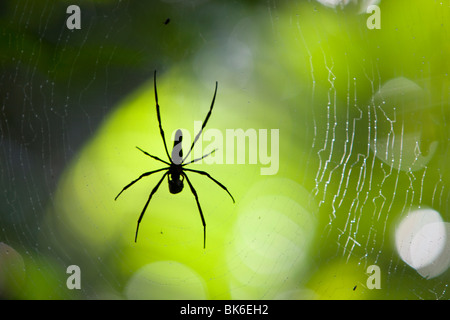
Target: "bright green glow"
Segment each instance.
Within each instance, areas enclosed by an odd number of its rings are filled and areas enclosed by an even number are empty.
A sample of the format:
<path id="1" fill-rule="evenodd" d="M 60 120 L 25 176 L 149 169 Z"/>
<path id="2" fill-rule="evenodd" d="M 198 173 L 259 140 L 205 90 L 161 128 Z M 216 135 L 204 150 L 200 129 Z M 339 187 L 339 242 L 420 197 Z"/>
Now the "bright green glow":
<path id="1" fill-rule="evenodd" d="M 313 298 L 318 299 L 336 300 L 355 299 L 367 299 L 374 298 L 374 294 L 376 294 L 377 290 L 368 290 L 366 284 L 367 279 L 366 270 L 355 261 L 332 261 L 323 265 L 314 276 L 310 278 L 307 287 L 312 288 L 315 294 Z M 348 268 L 350 264 L 352 267 Z M 355 270 L 354 266 L 357 266 Z"/>
<path id="2" fill-rule="evenodd" d="M 237 299 L 252 299 L 256 297 L 272 299 L 277 297 L 288 291 L 296 289 L 303 279 L 305 270 L 310 262 L 309 250 L 316 227 L 316 211 L 310 208 L 309 193 L 299 185 L 290 179 L 268 178 L 253 185 L 245 195 L 239 207 L 238 218 L 230 237 L 234 241 L 234 245 L 227 253 L 227 262 L 231 275 L 231 297 Z"/>
<path id="3" fill-rule="evenodd" d="M 149 299 L 153 300 L 160 299 L 166 300 L 171 299 L 184 299 L 193 300 L 204 299 L 207 297 L 205 287 L 204 280 L 191 269 L 184 265 L 175 261 L 158 261 L 147 265 L 138 270 L 131 278 L 128 282 L 125 291 L 126 297 L 133 300 L 140 299 Z"/>

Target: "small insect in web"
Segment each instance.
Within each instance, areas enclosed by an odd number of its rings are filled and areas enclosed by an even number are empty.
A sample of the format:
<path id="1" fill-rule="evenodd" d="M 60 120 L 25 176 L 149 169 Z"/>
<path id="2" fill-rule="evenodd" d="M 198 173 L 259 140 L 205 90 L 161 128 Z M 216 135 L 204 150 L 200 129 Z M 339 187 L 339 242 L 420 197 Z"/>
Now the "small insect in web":
<path id="1" fill-rule="evenodd" d="M 162 127 L 160 112 L 160 107 L 158 101 L 156 78 L 156 69 L 154 75 L 154 91 L 156 106 L 157 117 L 159 125 L 160 134 L 162 138 L 166 154 L 169 162 L 161 159 L 156 156 L 152 155 L 138 147 L 135 147 L 146 155 L 167 165 L 166 167 L 144 173 L 124 187 L 115 198 L 115 200 L 126 190 L 141 179 L 158 172 L 166 171 L 151 192 L 147 201 L 138 219 L 135 237 L 135 242 L 137 242 L 139 227 L 151 199 L 167 175 L 168 183 L 170 193 L 175 194 L 182 192 L 185 178 L 195 199 L 200 215 L 203 227 L 203 235 L 204 249 L 206 246 L 206 224 L 197 193 L 186 173 L 186 171 L 203 175 L 209 178 L 228 193 L 234 204 L 235 200 L 226 187 L 206 172 L 192 169 L 186 168 L 187 165 L 197 162 L 214 153 L 217 149 L 214 150 L 209 153 L 185 163 L 185 161 L 190 154 L 195 144 L 199 138 L 211 115 L 217 92 L 218 83 L 216 82 L 215 90 L 210 108 L 202 125 L 200 130 L 197 134 L 186 155 L 183 158 L 182 143 L 182 132 L 179 128 L 175 135 L 174 146 L 170 157 L 167 147 L 164 131 Z"/>

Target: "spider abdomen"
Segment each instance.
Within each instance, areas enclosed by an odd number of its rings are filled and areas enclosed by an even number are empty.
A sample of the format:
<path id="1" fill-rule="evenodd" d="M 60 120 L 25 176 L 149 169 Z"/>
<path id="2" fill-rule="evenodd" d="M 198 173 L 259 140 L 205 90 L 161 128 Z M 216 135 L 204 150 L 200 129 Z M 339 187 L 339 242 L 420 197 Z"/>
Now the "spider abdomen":
<path id="1" fill-rule="evenodd" d="M 184 178 L 184 177 L 174 170 L 174 172 L 169 172 L 168 180 L 169 188 L 170 193 L 175 194 L 176 194 L 182 191 L 184 186 L 183 182 Z M 182 179 L 179 178 L 182 177 Z"/>

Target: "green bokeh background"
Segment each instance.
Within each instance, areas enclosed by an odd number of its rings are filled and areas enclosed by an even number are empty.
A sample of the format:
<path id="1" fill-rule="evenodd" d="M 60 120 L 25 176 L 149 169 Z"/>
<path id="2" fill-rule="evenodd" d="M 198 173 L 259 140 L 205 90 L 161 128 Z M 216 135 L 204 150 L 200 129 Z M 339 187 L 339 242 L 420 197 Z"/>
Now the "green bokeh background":
<path id="1" fill-rule="evenodd" d="M 315 1 L 224 2 L 216 1 L 77 1 L 4 1 L 0 6 L 1 105 L 0 110 L 0 185 L 4 191 L 0 198 L 0 281 L 2 297 L 19 299 L 448 299 L 449 270 L 428 280 L 400 259 L 394 244 L 395 225 L 414 207 L 429 207 L 439 212 L 443 220 L 449 222 L 448 149 L 450 22 L 450 1 L 380 1 L 381 29 L 369 30 L 365 24 L 369 14 L 360 11 L 362 3 L 332 8 Z M 161 164 L 138 152 L 136 146 L 164 159 L 164 153 L 156 116 L 153 88 L 153 71 L 158 70 L 158 95 L 167 139 L 180 127 L 194 135 L 194 121 L 203 120 L 211 102 L 215 81 L 219 84 L 214 110 L 207 127 L 225 133 L 227 129 L 279 129 L 279 169 L 276 175 L 260 175 L 261 164 L 194 164 L 192 168 L 206 171 L 227 186 L 237 201 L 234 205 L 227 194 L 205 176 L 188 175 L 197 190 L 207 223 L 207 247 L 203 249 L 203 230 L 195 201 L 187 186 L 181 194 L 171 195 L 165 181 L 151 201 L 140 227 L 138 243 L 133 242 L 136 222 L 148 195 L 162 174 L 146 177 L 113 201 L 119 190 L 142 173 L 159 168 Z M 69 31 L 65 26 L 67 5 L 79 4 L 82 14 L 82 30 Z M 81 290 L 68 290 L 66 267 L 75 264 L 81 268 Z M 381 290 L 367 288 L 367 267 L 374 264 L 381 268 Z M 390 150 L 386 157 L 381 150 Z"/>

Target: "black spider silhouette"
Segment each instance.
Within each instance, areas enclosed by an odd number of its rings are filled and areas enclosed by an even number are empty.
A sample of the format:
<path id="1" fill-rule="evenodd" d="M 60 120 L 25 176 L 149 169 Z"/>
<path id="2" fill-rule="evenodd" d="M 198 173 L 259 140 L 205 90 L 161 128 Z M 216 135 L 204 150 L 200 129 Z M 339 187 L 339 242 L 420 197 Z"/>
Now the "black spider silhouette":
<path id="1" fill-rule="evenodd" d="M 177 194 L 183 190 L 183 181 L 186 180 L 195 198 L 202 222 L 204 231 L 204 249 L 206 246 L 206 224 L 199 201 L 197 193 L 195 189 L 187 176 L 186 171 L 192 172 L 206 176 L 212 180 L 229 194 L 234 204 L 235 200 L 226 187 L 218 181 L 212 177 L 207 172 L 187 168 L 184 166 L 198 161 L 214 153 L 217 149 L 201 157 L 188 162 L 184 162 L 191 152 L 195 144 L 199 138 L 211 115 L 216 96 L 218 84 L 216 80 L 215 91 L 210 108 L 200 130 L 197 134 L 186 156 L 183 159 L 182 142 L 182 131 L 178 129 L 175 136 L 174 146 L 172 150 L 172 156 L 169 155 L 164 133 L 161 122 L 160 109 L 158 102 L 156 83 L 156 69 L 154 75 L 154 88 L 157 116 L 160 132 L 164 145 L 165 151 L 170 163 L 150 154 L 138 147 L 136 148 L 148 156 L 167 165 L 166 167 L 144 173 L 123 188 L 119 194 L 115 198 L 115 200 L 127 189 L 142 178 L 161 171 L 166 171 L 151 192 L 147 201 L 138 219 L 135 237 L 135 243 L 137 240 L 139 226 L 142 219 L 152 197 L 155 194 L 165 177 L 168 176 L 169 191 L 173 194 Z"/>

